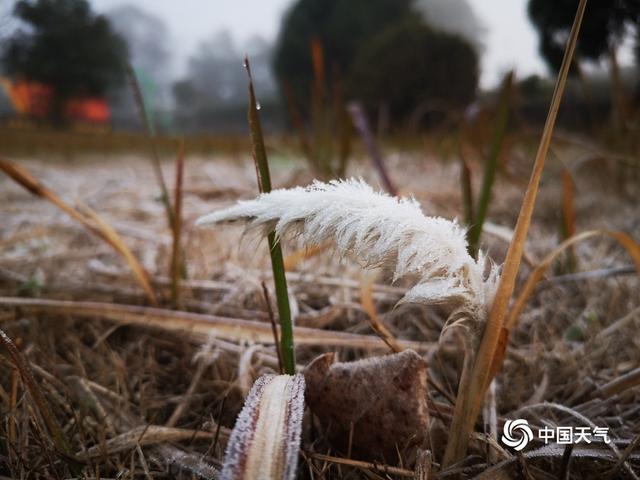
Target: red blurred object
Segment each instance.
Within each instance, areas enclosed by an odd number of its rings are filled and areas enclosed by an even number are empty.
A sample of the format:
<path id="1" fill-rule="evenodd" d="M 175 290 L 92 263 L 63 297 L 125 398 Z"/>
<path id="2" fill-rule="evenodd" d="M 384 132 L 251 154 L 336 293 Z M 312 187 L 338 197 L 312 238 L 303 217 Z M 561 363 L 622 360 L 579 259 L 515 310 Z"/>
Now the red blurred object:
<path id="1" fill-rule="evenodd" d="M 11 102 L 14 109 L 18 114 L 25 115 L 37 119 L 45 119 L 49 112 L 53 99 L 54 92 L 51 86 L 35 82 L 20 81 L 14 82 L 2 77 L 2 85 Z M 104 125 L 111 120 L 111 114 L 109 106 L 105 99 L 99 97 L 79 98 L 69 99 L 64 108 L 65 119 L 75 122 Z"/>
<path id="2" fill-rule="evenodd" d="M 76 121 L 98 124 L 104 124 L 109 122 L 111 117 L 109 107 L 106 101 L 101 98 L 87 98 L 83 99 L 72 99 L 67 103 L 65 111 L 65 116 L 71 120 Z"/>
<path id="3" fill-rule="evenodd" d="M 52 89 L 50 86 L 34 82 L 12 82 L 7 79 L 3 79 L 2 84 L 10 100 L 15 111 L 22 115 L 29 115 L 38 118 L 46 117 L 52 97 Z"/>

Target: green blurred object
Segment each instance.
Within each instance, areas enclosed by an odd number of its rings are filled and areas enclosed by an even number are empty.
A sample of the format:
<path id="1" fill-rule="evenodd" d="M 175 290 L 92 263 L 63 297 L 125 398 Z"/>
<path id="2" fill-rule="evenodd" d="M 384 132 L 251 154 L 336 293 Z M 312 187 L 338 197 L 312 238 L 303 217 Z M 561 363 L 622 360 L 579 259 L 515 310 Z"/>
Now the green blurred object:
<path id="1" fill-rule="evenodd" d="M 143 69 L 138 67 L 134 67 L 134 72 L 138 81 L 145 106 L 145 110 L 149 123 L 150 131 L 152 135 L 157 135 L 158 131 L 169 131 L 172 125 L 172 117 L 170 112 L 162 108 L 161 90 L 157 81 L 152 75 Z"/>
<path id="2" fill-rule="evenodd" d="M 18 295 L 28 297 L 39 297 L 41 294 L 44 286 L 37 276 L 34 275 L 20 285 L 18 289 Z"/>

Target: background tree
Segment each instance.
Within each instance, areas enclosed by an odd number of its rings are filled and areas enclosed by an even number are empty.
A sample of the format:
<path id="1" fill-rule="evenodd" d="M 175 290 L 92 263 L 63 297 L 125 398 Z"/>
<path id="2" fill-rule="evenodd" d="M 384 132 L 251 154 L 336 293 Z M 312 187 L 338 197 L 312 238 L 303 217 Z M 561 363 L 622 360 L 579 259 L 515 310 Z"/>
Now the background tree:
<path id="1" fill-rule="evenodd" d="M 101 96 L 111 87 L 122 82 L 124 78 L 124 67 L 127 57 L 127 46 L 123 39 L 115 33 L 104 16 L 94 14 L 86 0 L 22 0 L 16 3 L 14 14 L 25 24 L 9 40 L 3 56 L 3 62 L 8 73 L 48 85 L 53 89 L 53 100 L 50 107 L 51 118 L 57 125 L 63 121 L 65 104 L 71 97 Z"/>
<path id="2" fill-rule="evenodd" d="M 284 17 L 275 51 L 274 64 L 276 75 L 282 86 L 289 89 L 298 108 L 305 114 L 314 100 L 311 87 L 314 82 L 311 48 L 312 41 L 322 47 L 326 91 L 332 91 L 339 80 L 344 84 L 342 94 L 347 99 L 363 99 L 370 112 L 381 102 L 388 106 L 393 120 L 405 117 L 420 105 L 436 99 L 451 107 L 464 104 L 474 97 L 478 79 L 478 61 L 476 51 L 481 50 L 484 29 L 465 0 L 298 0 Z"/>
<path id="3" fill-rule="evenodd" d="M 398 122 L 420 112 L 434 111 L 443 112 L 466 105 L 475 97 L 478 81 L 478 56 L 471 44 L 459 36 L 433 30 L 418 21 L 411 21 L 387 30 L 375 37 L 360 53 L 349 77 L 350 90 L 358 95 L 370 111 L 383 104 L 389 109 L 390 119 Z"/>
<path id="4" fill-rule="evenodd" d="M 588 3 L 581 29 L 581 35 L 577 46 L 576 57 L 580 60 L 598 60 L 620 45 L 623 39 L 633 30 L 638 33 L 640 14 L 640 2 L 636 0 L 593 0 Z M 529 0 L 528 9 L 529 17 L 539 33 L 540 52 L 549 65 L 554 71 L 559 68 L 567 39 L 574 18 L 576 2 L 572 0 Z"/>
<path id="5" fill-rule="evenodd" d="M 377 34 L 391 25 L 406 21 L 410 17 L 417 15 L 411 8 L 412 0 L 298 0 L 284 17 L 274 54 L 274 67 L 278 80 L 282 82 L 286 81 L 291 87 L 300 106 L 305 107 L 309 104 L 310 88 L 313 77 L 310 48 L 312 38 L 318 39 L 322 45 L 329 78 L 332 73 L 338 71 L 342 74 L 348 71 L 356 57 L 358 49 Z"/>
<path id="6" fill-rule="evenodd" d="M 574 72 L 580 74 L 580 62 L 586 60 L 598 61 L 605 58 L 609 60 L 611 83 L 614 101 L 619 120 L 623 113 L 625 103 L 617 59 L 617 49 L 628 35 L 635 35 L 636 41 L 640 42 L 640 0 L 590 0 L 587 6 L 582 24 L 580 37 L 576 48 Z M 566 41 L 572 25 L 576 4 L 575 0 L 529 0 L 528 9 L 529 17 L 538 31 L 540 52 L 552 70 L 557 71 L 561 63 Z"/>

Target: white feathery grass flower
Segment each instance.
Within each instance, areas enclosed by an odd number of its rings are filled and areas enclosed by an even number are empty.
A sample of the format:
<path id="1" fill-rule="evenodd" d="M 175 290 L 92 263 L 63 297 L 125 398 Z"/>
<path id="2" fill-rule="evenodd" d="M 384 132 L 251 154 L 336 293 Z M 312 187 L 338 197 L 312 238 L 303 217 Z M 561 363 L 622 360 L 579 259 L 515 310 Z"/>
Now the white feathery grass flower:
<path id="1" fill-rule="evenodd" d="M 252 200 L 238 202 L 235 206 L 209 214 L 198 219 L 196 226 L 211 226 L 222 222 L 245 221 L 248 229 L 260 229 L 266 234 L 274 230 L 279 238 L 289 234 L 299 235 L 307 246 L 317 245 L 332 239 L 340 255 L 352 254 L 364 267 L 383 267 L 392 269 L 394 281 L 409 276 L 417 278 L 417 284 L 406 293 L 400 303 L 444 304 L 451 307 L 450 321 L 469 319 L 483 320 L 493 299 L 498 275 L 494 265 L 487 271 L 485 258 L 480 254 L 477 261 L 469 255 L 464 231 L 457 223 L 443 218 L 425 216 L 415 199 L 399 198 L 376 192 L 362 180 L 349 179 L 324 183 L 316 181 L 310 186 L 276 190 L 263 194 Z"/>

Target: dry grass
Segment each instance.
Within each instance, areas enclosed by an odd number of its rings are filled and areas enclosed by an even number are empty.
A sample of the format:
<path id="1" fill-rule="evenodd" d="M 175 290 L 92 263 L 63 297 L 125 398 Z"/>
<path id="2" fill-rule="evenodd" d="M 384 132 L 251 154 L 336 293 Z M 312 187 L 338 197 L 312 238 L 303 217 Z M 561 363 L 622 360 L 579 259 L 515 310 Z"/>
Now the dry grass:
<path id="1" fill-rule="evenodd" d="M 0 326 L 19 348 L 75 460 L 60 451 L 17 364 L 3 349 L 0 358 L 0 476 L 20 478 L 210 478 L 220 466 L 228 435 L 250 386 L 259 375 L 279 371 L 262 284 L 272 285 L 267 249 L 247 238 L 238 246 L 241 231 L 232 227 L 204 233 L 192 227 L 199 215 L 230 204 L 239 197 L 252 198 L 257 190 L 254 165 L 246 153 L 241 160 L 186 158 L 183 183 L 182 238 L 189 278 L 179 283 L 182 309 L 201 316 L 193 317 L 169 310 L 173 240 L 148 162 L 144 157 L 124 157 L 69 163 L 29 160 L 20 163 L 66 201 L 82 200 L 118 232 L 148 272 L 164 313 L 153 321 L 151 310 L 139 310 L 141 322 L 133 325 L 113 303 L 142 309 L 148 301 L 118 254 L 54 206 L 35 197 L 5 177 L 0 177 L 0 295 L 71 301 L 65 311 L 27 308 L 30 298 L 0 303 Z M 390 350 L 375 334 L 369 320 L 372 306 L 391 340 L 421 350 L 429 365 L 430 448 L 434 463 L 430 478 L 475 478 L 537 478 L 603 478 L 634 478 L 630 470 L 640 471 L 637 439 L 640 434 L 640 351 L 637 277 L 620 268 L 633 264 L 623 249 L 612 240 L 596 238 L 574 245 L 580 271 L 612 270 L 614 274 L 564 279 L 549 269 L 530 297 L 513 329 L 502 372 L 497 375 L 495 410 L 498 432 L 506 418 L 526 417 L 535 428 L 547 425 L 584 426 L 588 422 L 609 428 L 616 448 L 580 444 L 574 448 L 568 463 L 565 448 L 550 448 L 535 456 L 530 453 L 538 443 L 517 457 L 477 426 L 465 461 L 440 472 L 463 355 L 454 329 L 437 342 L 445 320 L 438 308 L 393 305 L 405 292 L 403 283 L 391 287 L 382 276 L 365 293 L 365 307 L 361 302 L 363 276 L 358 267 L 323 250 L 297 261 L 294 271 L 287 274 L 296 326 L 306 328 L 296 351 L 298 365 L 304 365 L 320 353 L 338 350 L 343 359 L 362 358 Z M 612 186 L 603 173 L 619 168 L 616 163 L 598 162 L 572 169 L 593 147 L 557 143 L 553 148 L 564 164 L 553 160 L 545 171 L 526 251 L 536 264 L 561 243 L 557 228 L 563 203 L 561 171 L 571 167 L 575 186 L 573 203 L 577 233 L 592 229 L 618 230 L 640 239 L 636 200 L 640 192 L 633 180 Z M 401 191 L 414 193 L 429 213 L 452 217 L 462 213 L 457 161 L 439 162 L 420 152 L 390 155 L 387 165 Z M 416 451 L 375 463 L 332 450 L 308 418 L 300 467 L 301 478 L 407 478 L 416 466 Z M 513 226 L 523 186 L 498 174 L 490 214 L 492 223 Z M 208 336 L 208 317 L 250 320 L 236 336 Z M 290 164 L 272 161 L 273 185 L 284 186 L 291 182 Z M 499 263 L 504 255 L 506 243 L 494 236 L 485 236 L 481 243 Z M 364 161 L 352 165 L 350 172 L 376 184 L 375 176 Z M 100 302 L 108 306 L 82 311 L 77 302 Z M 257 343 L 245 342 L 252 328 L 260 332 Z M 515 154 L 509 161 L 521 171 L 528 171 Z M 532 272 L 525 265 L 516 292 Z M 166 178 L 172 178 L 173 161 L 163 164 Z M 483 166 L 468 158 L 470 169 L 478 174 Z M 284 244 L 285 255 L 298 251 L 297 244 Z M 186 334 L 198 318 L 200 335 Z M 176 319 L 186 323 L 184 329 L 168 330 Z M 303 184 L 311 180 L 303 174 L 295 181 Z M 354 334 L 341 343 L 338 336 Z"/>

